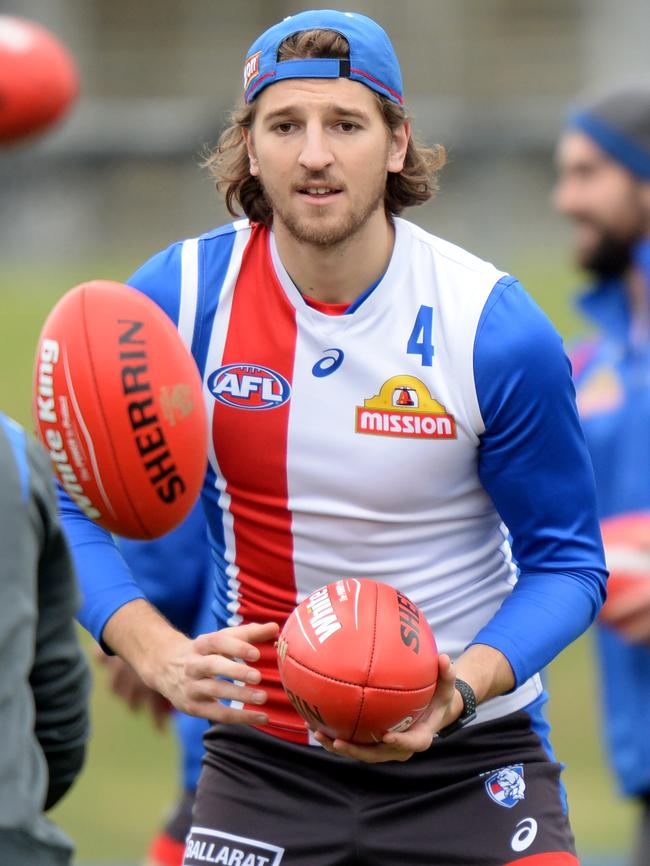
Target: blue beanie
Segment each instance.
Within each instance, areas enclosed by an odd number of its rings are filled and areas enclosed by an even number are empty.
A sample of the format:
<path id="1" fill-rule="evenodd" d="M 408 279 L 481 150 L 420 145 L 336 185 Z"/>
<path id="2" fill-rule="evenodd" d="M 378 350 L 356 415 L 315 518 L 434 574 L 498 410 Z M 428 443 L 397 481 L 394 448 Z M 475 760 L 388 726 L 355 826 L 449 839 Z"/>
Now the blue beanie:
<path id="1" fill-rule="evenodd" d="M 574 111 L 569 115 L 568 126 L 579 130 L 588 136 L 614 160 L 618 162 L 640 179 L 650 180 L 650 89 L 628 88 L 611 93 L 588 106 Z"/>

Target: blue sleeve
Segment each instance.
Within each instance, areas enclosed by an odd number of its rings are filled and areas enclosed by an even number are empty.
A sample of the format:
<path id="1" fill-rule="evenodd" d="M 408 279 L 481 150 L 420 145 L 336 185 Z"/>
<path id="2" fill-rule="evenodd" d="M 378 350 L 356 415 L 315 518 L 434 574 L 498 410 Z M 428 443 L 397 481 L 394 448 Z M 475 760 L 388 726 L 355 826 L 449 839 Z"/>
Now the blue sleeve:
<path id="1" fill-rule="evenodd" d="M 141 291 L 156 302 L 176 325 L 178 324 L 180 304 L 181 266 L 181 258 L 182 242 L 178 242 L 158 253 L 146 262 L 128 278 L 127 284 Z"/>
<path id="2" fill-rule="evenodd" d="M 71 548 L 82 592 L 82 606 L 79 613 L 79 621 L 99 642 L 106 623 L 115 612 L 126 603 L 138 598 L 145 598 L 145 594 L 135 580 L 111 535 L 84 515 L 64 491 L 59 486 L 59 499 L 63 526 Z M 176 324 L 178 318 L 181 271 L 181 244 L 179 243 L 156 255 L 147 262 L 128 280 L 128 284 L 142 291 L 159 304 Z"/>
<path id="3" fill-rule="evenodd" d="M 156 606 L 173 625 L 185 633 L 193 636 L 194 626 L 204 602 L 206 584 L 211 584 L 211 568 L 212 560 L 207 537 L 206 524 L 202 505 L 200 499 L 183 523 L 162 537 L 149 541 L 142 541 L 120 538 L 116 539 L 118 546 L 137 582 L 149 601 Z"/>
<path id="4" fill-rule="evenodd" d="M 105 623 L 123 605 L 138 598 L 145 598 L 144 594 L 133 578 L 110 533 L 84 515 L 61 487 L 57 484 L 63 528 L 71 550 L 81 589 L 82 603 L 78 615 L 79 622 L 100 643 Z"/>
<path id="5" fill-rule="evenodd" d="M 605 598 L 606 571 L 597 515 L 593 472 L 577 414 L 570 368 L 559 336 L 549 321 L 512 276 L 498 281 L 485 306 L 475 337 L 474 368 L 477 393 L 485 430 L 479 446 L 479 478 L 509 530 L 519 578 L 514 590 L 488 624 L 476 636 L 473 643 L 487 644 L 500 650 L 509 660 L 518 685 L 549 663 L 562 649 L 582 633 L 594 619 Z"/>

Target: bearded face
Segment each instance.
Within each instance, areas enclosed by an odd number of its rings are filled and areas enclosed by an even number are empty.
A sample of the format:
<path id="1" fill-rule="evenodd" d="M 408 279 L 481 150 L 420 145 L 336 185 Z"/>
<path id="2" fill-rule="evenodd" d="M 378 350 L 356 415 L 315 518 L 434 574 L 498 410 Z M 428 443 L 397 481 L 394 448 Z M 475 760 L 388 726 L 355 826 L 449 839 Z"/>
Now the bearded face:
<path id="1" fill-rule="evenodd" d="M 278 82 L 260 95 L 252 130 L 247 137 L 252 175 L 258 177 L 273 213 L 274 226 L 281 225 L 297 242 L 322 249 L 344 244 L 373 221 L 385 220 L 384 201 L 388 172 L 402 170 L 404 154 L 387 128 L 373 92 L 362 84 L 345 79 L 293 79 Z"/>
<path id="2" fill-rule="evenodd" d="M 573 240 L 576 262 L 597 277 L 621 276 L 630 267 L 634 245 L 647 231 L 649 221 L 644 196 L 643 184 L 629 173 L 625 168 L 608 157 L 590 138 L 579 132 L 565 133 L 559 145 L 557 159 L 559 177 L 554 193 L 554 203 L 557 209 L 570 218 L 574 228 Z"/>

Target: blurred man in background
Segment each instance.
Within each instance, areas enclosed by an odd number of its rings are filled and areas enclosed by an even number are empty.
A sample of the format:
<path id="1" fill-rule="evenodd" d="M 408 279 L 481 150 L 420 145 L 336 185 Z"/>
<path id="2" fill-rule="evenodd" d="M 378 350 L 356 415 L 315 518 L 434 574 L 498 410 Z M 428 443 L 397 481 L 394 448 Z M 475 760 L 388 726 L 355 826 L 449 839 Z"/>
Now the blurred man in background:
<path id="1" fill-rule="evenodd" d="M 1 866 L 59 866 L 70 863 L 73 849 L 71 842 L 44 814 L 64 796 L 82 768 L 89 728 L 88 715 L 89 671 L 77 637 L 74 618 L 79 602 L 76 578 L 59 521 L 50 465 L 41 448 L 15 423 L 0 413 L 0 657 L 2 669 L 0 680 L 0 859 Z"/>
<path id="2" fill-rule="evenodd" d="M 138 541 L 120 538 L 117 543 L 137 582 L 150 602 L 179 630 L 192 637 L 212 630 L 215 619 L 210 607 L 213 597 L 212 564 L 203 509 L 200 501 L 181 525 L 163 537 L 150 541 Z M 178 799 L 162 827 L 153 838 L 146 856 L 145 866 L 178 866 L 182 863 L 186 837 L 191 827 L 192 808 L 203 756 L 203 736 L 209 726 L 208 721 L 178 711 L 158 692 L 148 687 L 129 664 L 119 657 L 106 655 L 98 646 L 97 659 L 109 670 L 108 687 L 126 702 L 132 710 L 144 709 L 149 712 L 156 727 L 163 727 L 171 713 L 180 754 Z M 182 591 L 179 591 L 179 574 L 182 574 Z"/>
<path id="3" fill-rule="evenodd" d="M 575 347 L 573 362 L 579 408 L 595 470 L 603 532 L 611 574 L 609 596 L 597 633 L 602 675 L 600 679 L 605 711 L 605 726 L 610 755 L 622 792 L 642 802 L 642 821 L 635 864 L 645 866 L 650 862 L 650 589 L 650 88 L 618 90 L 572 113 L 558 146 L 558 181 L 555 191 L 555 207 L 573 221 L 575 258 L 591 276 L 592 283 L 579 299 L 579 308 L 599 333 Z"/>

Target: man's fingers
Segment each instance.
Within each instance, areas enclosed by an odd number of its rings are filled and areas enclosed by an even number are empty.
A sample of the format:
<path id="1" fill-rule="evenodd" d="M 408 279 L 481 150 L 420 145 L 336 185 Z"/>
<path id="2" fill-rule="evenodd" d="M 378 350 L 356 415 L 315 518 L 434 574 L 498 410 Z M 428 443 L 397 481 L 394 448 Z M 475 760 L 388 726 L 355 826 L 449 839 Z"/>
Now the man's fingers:
<path id="1" fill-rule="evenodd" d="M 186 663 L 185 668 L 187 675 L 193 679 L 200 679 L 208 677 L 226 677 L 230 679 L 252 684 L 258 684 L 262 678 L 259 671 L 240 662 L 233 661 L 221 655 L 212 654 L 210 655 L 196 655 L 189 658 Z"/>
<path id="2" fill-rule="evenodd" d="M 252 623 L 246 625 L 223 629 L 219 631 L 201 635 L 196 638 L 194 642 L 197 653 L 204 655 L 217 654 L 233 658 L 238 658 L 248 661 L 257 661 L 260 656 L 259 650 L 254 644 L 267 642 L 276 638 L 280 628 L 277 623 L 258 624 Z"/>
<path id="3" fill-rule="evenodd" d="M 190 701 L 183 707 L 183 711 L 191 715 L 226 724 L 265 725 L 269 723 L 268 714 L 263 711 L 236 709 L 209 698 Z"/>
<path id="4" fill-rule="evenodd" d="M 321 732 L 315 732 L 315 739 L 330 753 L 368 763 L 381 763 L 389 761 L 406 761 L 412 756 L 413 752 L 399 747 L 381 743 L 367 746 L 352 743 L 338 739 L 332 740 Z"/>
<path id="5" fill-rule="evenodd" d="M 452 688 L 456 678 L 454 666 L 449 655 L 445 653 L 439 655 L 438 683 L 446 683 L 451 682 Z"/>
<path id="6" fill-rule="evenodd" d="M 431 704 L 433 708 L 447 703 L 454 697 L 456 676 L 454 665 L 447 654 L 441 654 L 439 658 L 439 663 L 438 680 Z"/>
<path id="7" fill-rule="evenodd" d="M 187 690 L 187 695 L 190 702 L 212 700 L 210 701 L 227 700 L 237 701 L 248 704 L 263 704 L 267 699 L 267 693 L 261 689 L 253 689 L 230 682 L 226 680 L 208 678 L 200 680 L 193 681 Z"/>
<path id="8" fill-rule="evenodd" d="M 263 725 L 267 725 L 269 721 L 267 714 L 253 711 L 232 709 L 223 705 L 218 705 L 220 709 L 218 714 L 213 720 L 229 724 Z"/>
<path id="9" fill-rule="evenodd" d="M 249 624 L 201 635 L 194 639 L 185 639 L 185 644 L 168 665 L 166 682 L 159 684 L 159 689 L 174 706 L 184 712 L 216 722 L 261 725 L 269 723 L 267 713 L 236 709 L 225 705 L 222 701 L 230 701 L 252 705 L 262 705 L 267 699 L 266 691 L 255 687 L 261 682 L 261 673 L 245 662 L 256 662 L 261 656 L 257 644 L 274 640 L 279 630 L 278 623 Z"/>

